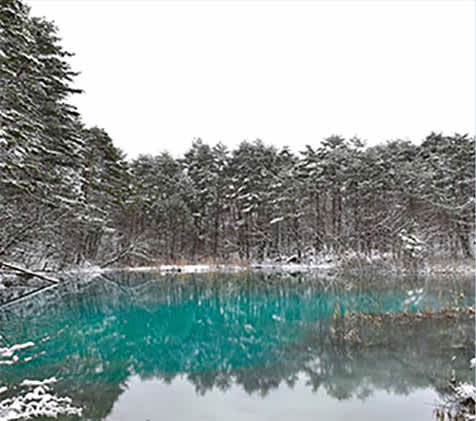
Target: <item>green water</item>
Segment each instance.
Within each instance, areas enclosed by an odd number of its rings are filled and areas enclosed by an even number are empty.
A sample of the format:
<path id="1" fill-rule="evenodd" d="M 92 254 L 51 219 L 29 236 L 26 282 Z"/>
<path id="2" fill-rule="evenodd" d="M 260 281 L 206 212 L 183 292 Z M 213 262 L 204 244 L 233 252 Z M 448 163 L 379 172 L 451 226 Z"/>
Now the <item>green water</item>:
<path id="1" fill-rule="evenodd" d="M 60 396 L 70 396 L 73 406 L 83 408 L 81 419 L 114 420 L 199 419 L 315 419 L 320 416 L 330 420 L 357 419 L 432 419 L 433 405 L 453 369 L 460 380 L 472 381 L 473 375 L 467 363 L 474 352 L 474 322 L 429 321 L 392 332 L 392 327 L 377 331 L 378 343 L 351 347 L 335 340 L 330 333 L 333 315 L 353 311 L 367 313 L 412 312 L 425 309 L 467 305 L 474 302 L 474 287 L 471 281 L 460 279 L 439 280 L 422 278 L 391 279 L 387 277 L 354 275 L 345 279 L 258 273 L 175 276 L 119 273 L 74 280 L 0 309 L 0 347 L 33 342 L 34 346 L 17 351 L 18 362 L 0 365 L 0 385 L 9 388 L 0 398 L 10 398 L 25 392 L 21 382 L 26 379 L 40 380 L 55 377 L 50 390 Z"/>

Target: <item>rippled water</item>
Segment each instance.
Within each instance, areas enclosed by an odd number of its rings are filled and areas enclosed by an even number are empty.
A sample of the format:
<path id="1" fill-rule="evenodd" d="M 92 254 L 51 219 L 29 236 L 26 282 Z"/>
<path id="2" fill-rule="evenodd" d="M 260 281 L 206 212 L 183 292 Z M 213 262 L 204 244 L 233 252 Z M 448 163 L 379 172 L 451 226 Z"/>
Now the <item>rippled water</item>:
<path id="1" fill-rule="evenodd" d="M 7 387 L 0 399 L 13 399 L 35 389 L 22 383 L 26 380 L 53 379 L 46 390 L 50 395 L 71 398 L 70 407 L 82 409 L 81 419 L 109 420 L 208 419 L 249 420 L 278 419 L 375 420 L 379 419 L 430 420 L 438 394 L 443 393 L 446 380 L 454 373 L 459 380 L 472 381 L 473 375 L 468 362 L 474 352 L 474 321 L 426 320 L 404 326 L 369 326 L 365 342 L 353 346 L 337 341 L 332 334 L 332 320 L 348 311 L 368 313 L 408 312 L 474 303 L 474 287 L 471 279 L 390 278 L 382 276 L 355 275 L 344 279 L 303 275 L 253 273 L 202 275 L 171 275 L 118 273 L 75 280 L 0 309 L 0 348 L 31 342 L 32 346 L 15 351 L 14 356 L 0 357 L 0 389 Z M 60 415 L 59 419 L 75 419 L 75 415 Z"/>

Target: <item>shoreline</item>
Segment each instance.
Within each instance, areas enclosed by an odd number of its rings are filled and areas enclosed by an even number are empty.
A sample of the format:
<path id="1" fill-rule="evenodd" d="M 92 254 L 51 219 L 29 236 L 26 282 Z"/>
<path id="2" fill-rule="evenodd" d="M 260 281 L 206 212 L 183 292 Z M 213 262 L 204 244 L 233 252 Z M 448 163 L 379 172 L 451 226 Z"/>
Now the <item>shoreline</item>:
<path id="1" fill-rule="evenodd" d="M 123 273 L 123 274 L 132 273 L 156 274 L 160 276 L 173 275 L 187 275 L 200 274 L 204 275 L 217 274 L 244 274 L 248 272 L 262 272 L 269 275 L 278 274 L 289 276 L 311 275 L 334 281 L 337 277 L 341 277 L 343 281 L 349 276 L 354 278 L 360 274 L 379 274 L 393 278 L 397 276 L 448 277 L 454 277 L 475 278 L 474 264 L 466 260 L 447 265 L 426 265 L 416 270 L 407 270 L 401 266 L 389 265 L 371 265 L 351 266 L 341 265 L 336 262 L 326 262 L 319 264 L 307 264 L 253 263 L 248 265 L 218 264 L 184 264 L 102 268 L 95 265 L 85 265 L 58 272 L 47 271 L 30 272 L 39 275 L 34 276 L 10 270 L 6 271 L 0 271 L 0 306 L 26 297 L 37 293 L 46 288 L 53 288 L 79 276 L 94 277 L 104 274 Z M 50 284 L 45 279 L 52 276 L 56 277 L 60 282 Z M 350 283 L 354 284 L 355 280 Z"/>
<path id="2" fill-rule="evenodd" d="M 96 272 L 100 273 L 117 272 L 140 272 L 179 273 L 209 273 L 220 272 L 227 273 L 253 271 L 278 272 L 338 272 L 342 273 L 349 272 L 363 272 L 378 271 L 398 274 L 399 273 L 407 274 L 414 273 L 424 275 L 446 275 L 450 274 L 465 275 L 476 275 L 476 269 L 474 263 L 470 264 L 466 261 L 462 261 L 451 264 L 426 264 L 421 267 L 408 269 L 400 265 L 371 264 L 355 266 L 341 264 L 332 262 L 317 264 L 304 264 L 292 263 L 288 264 L 274 263 L 251 263 L 247 265 L 221 264 L 171 264 L 142 266 L 120 267 L 102 268 L 92 265 L 90 267 L 84 266 L 68 270 L 61 273 L 81 273 Z"/>
<path id="3" fill-rule="evenodd" d="M 476 275 L 475 261 L 462 260 L 445 263 L 424 263 L 420 266 L 407 268 L 402 264 L 389 264 L 377 262 L 355 265 L 350 265 L 337 261 L 324 262 L 316 264 L 284 263 L 267 262 L 263 263 L 235 264 L 206 263 L 164 264 L 141 266 L 127 266 L 103 267 L 93 264 L 86 264 L 64 270 L 43 270 L 31 271 L 28 275 L 12 270 L 0 270 L 0 286 L 2 283 L 2 277 L 34 278 L 36 274 L 42 276 L 54 274 L 59 275 L 102 273 L 121 272 L 146 272 L 191 274 L 196 273 L 229 273 L 253 271 L 295 273 L 299 272 L 310 273 L 320 272 L 324 273 L 333 272 L 343 273 L 350 272 L 382 272 L 396 274 L 441 275 Z"/>

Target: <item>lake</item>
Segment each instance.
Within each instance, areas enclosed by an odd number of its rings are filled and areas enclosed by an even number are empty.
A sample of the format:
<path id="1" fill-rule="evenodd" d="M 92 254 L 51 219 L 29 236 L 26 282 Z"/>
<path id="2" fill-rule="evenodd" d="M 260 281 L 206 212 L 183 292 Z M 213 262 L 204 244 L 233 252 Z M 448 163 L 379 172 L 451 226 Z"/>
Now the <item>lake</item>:
<path id="1" fill-rule="evenodd" d="M 384 320 L 368 322 L 358 341 L 351 343 L 340 340 L 336 332 L 342 315 L 352 312 L 360 314 L 412 313 L 474 304 L 474 282 L 472 277 L 457 276 L 440 278 L 410 275 L 402 277 L 373 273 L 347 275 L 255 272 L 182 275 L 172 274 L 116 272 L 99 275 L 84 275 L 6 306 L 0 309 L 0 385 L 0 420 L 21 419 L 19 413 L 58 415 L 57 419 L 126 420 L 313 420 L 432 420 L 433 412 L 451 377 L 473 383 L 474 371 L 469 369 L 469 361 L 474 354 L 474 319 L 424 319 L 397 325 Z"/>

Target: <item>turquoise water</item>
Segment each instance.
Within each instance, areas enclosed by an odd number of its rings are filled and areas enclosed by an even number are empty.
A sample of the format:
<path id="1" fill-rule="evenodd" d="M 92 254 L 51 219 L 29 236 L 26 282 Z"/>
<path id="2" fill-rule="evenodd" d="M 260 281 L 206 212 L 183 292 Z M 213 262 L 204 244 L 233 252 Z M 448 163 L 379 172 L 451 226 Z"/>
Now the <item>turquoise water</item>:
<path id="1" fill-rule="evenodd" d="M 4 347 L 31 342 L 35 344 L 16 351 L 17 362 L 0 365 L 0 387 L 7 387 L 0 400 L 13 398 L 32 390 L 21 383 L 26 380 L 56 379 L 48 387 L 52 394 L 71 397 L 71 406 L 83 409 L 81 419 L 109 420 L 202 419 L 311 419 L 322 413 L 329 419 L 346 419 L 346 414 L 352 414 L 352 419 L 377 419 L 391 407 L 399 408 L 394 419 L 431 419 L 434 402 L 444 386 L 438 381 L 454 370 L 462 380 L 471 381 L 473 373 L 467 368 L 475 344 L 472 323 L 458 323 L 458 330 L 448 322 L 431 322 L 405 328 L 403 332 L 379 331 L 380 344 L 363 344 L 353 348 L 333 340 L 330 333 L 333 315 L 354 311 L 366 313 L 409 312 L 431 308 L 470 304 L 475 301 L 472 283 L 464 280 L 395 279 L 353 277 L 346 279 L 323 278 L 300 275 L 261 274 L 169 276 L 116 273 L 89 279 L 75 280 L 3 308 L 0 312 L 0 333 Z M 452 348 L 453 341 L 462 346 Z"/>

